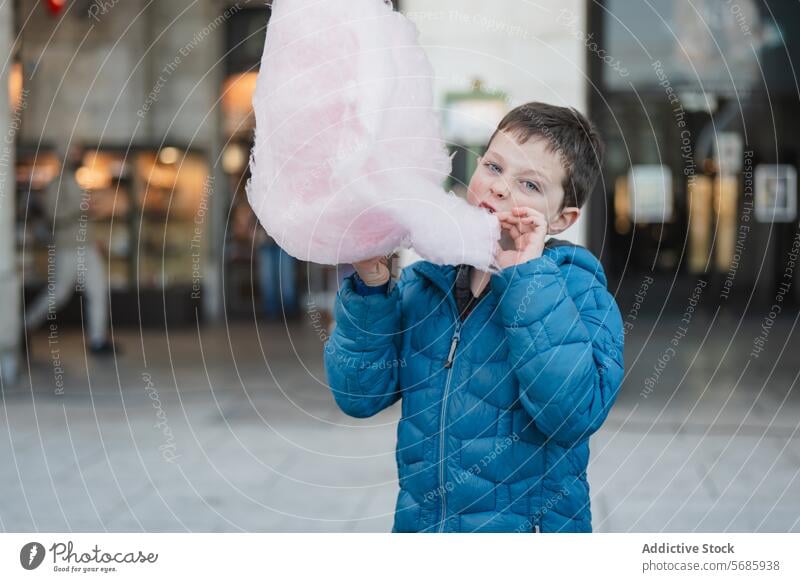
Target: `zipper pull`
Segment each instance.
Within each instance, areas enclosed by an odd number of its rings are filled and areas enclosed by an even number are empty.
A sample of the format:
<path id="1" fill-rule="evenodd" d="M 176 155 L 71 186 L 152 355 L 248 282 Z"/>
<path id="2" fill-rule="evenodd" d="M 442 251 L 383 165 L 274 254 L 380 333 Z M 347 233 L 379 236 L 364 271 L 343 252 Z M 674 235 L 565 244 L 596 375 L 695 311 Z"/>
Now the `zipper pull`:
<path id="1" fill-rule="evenodd" d="M 534 533 L 540 533 L 540 527 L 538 523 L 534 525 Z"/>
<path id="2" fill-rule="evenodd" d="M 447 360 L 444 366 L 447 369 L 451 367 L 453 362 L 454 357 L 456 348 L 460 340 L 460 325 L 457 324 L 455 331 L 452 337 L 450 348 Z"/>

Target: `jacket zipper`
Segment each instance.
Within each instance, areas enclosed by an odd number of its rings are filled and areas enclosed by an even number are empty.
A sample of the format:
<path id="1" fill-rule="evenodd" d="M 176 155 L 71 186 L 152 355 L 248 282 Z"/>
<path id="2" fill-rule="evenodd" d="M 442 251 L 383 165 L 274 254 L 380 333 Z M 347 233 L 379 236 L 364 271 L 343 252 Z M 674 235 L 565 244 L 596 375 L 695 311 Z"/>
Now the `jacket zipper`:
<path id="1" fill-rule="evenodd" d="M 466 320 L 462 324 L 458 309 L 449 293 L 445 292 L 446 300 L 450 301 L 451 308 L 454 316 L 455 326 L 454 332 L 451 338 L 451 342 L 447 360 L 443 367 L 448 370 L 447 375 L 440 414 L 439 487 L 442 503 L 442 511 L 440 523 L 437 532 L 443 532 L 445 526 L 447 513 L 447 504 L 445 482 L 445 435 L 445 425 L 447 404 L 452 378 L 452 372 L 456 350 L 461 338 L 461 333 L 462 327 Z M 475 305 L 472 311 L 476 311 L 482 305 L 483 301 Z"/>
<path id="2" fill-rule="evenodd" d="M 455 330 L 451 340 L 450 349 L 448 355 L 447 361 L 445 363 L 444 368 L 448 369 L 452 367 L 454 357 L 457 346 L 460 341 L 460 331 L 461 325 L 459 321 L 457 321 Z"/>
<path id="3" fill-rule="evenodd" d="M 447 511 L 447 506 L 445 482 L 445 444 L 446 442 L 445 427 L 447 404 L 452 377 L 452 368 L 456 349 L 460 340 L 461 328 L 461 324 L 460 319 L 456 315 L 455 328 L 451 341 L 447 360 L 443 367 L 448 370 L 447 375 L 440 414 L 440 426 L 439 475 L 439 489 L 441 497 L 442 514 L 438 530 L 438 532 L 442 532 L 445 526 Z"/>
<path id="4" fill-rule="evenodd" d="M 540 526 L 538 523 L 534 523 L 533 530 L 534 533 L 541 533 Z"/>

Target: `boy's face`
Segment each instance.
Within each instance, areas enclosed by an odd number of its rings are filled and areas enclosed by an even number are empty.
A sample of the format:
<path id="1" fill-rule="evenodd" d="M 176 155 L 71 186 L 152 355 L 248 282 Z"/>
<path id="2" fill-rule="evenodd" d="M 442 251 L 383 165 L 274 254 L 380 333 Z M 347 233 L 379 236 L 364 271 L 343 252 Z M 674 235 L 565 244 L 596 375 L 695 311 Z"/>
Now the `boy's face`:
<path id="1" fill-rule="evenodd" d="M 557 153 L 549 150 L 545 138 L 534 136 L 521 145 L 513 135 L 501 130 L 495 136 L 485 154 L 478 159 L 478 166 L 471 179 L 468 187 L 467 200 L 471 205 L 485 208 L 489 212 L 510 212 L 513 207 L 529 207 L 542 213 L 549 222 L 548 234 L 554 235 L 564 231 L 578 219 L 581 210 L 576 207 L 567 207 L 559 211 L 564 195 L 562 184 L 565 177 L 565 170 Z"/>

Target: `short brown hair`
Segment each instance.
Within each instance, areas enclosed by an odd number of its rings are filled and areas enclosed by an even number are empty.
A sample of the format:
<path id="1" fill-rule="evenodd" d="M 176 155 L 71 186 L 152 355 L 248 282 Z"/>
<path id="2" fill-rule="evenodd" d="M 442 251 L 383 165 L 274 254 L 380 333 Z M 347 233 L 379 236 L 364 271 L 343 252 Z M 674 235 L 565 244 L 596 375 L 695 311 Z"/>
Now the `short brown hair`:
<path id="1" fill-rule="evenodd" d="M 515 108 L 503 118 L 489 141 L 488 148 L 498 131 L 506 131 L 515 135 L 520 144 L 527 142 L 531 137 L 541 137 L 547 140 L 549 149 L 559 155 L 565 171 L 563 186 L 564 194 L 560 210 L 568 206 L 582 207 L 593 189 L 601 172 L 601 167 L 604 145 L 595 126 L 576 109 L 537 102 L 531 102 Z"/>

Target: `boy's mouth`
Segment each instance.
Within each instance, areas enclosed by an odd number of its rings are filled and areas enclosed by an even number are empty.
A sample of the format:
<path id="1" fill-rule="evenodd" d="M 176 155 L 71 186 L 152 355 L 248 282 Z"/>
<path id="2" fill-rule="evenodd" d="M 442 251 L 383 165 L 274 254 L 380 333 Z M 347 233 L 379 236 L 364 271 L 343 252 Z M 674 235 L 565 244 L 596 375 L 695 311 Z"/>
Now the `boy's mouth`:
<path id="1" fill-rule="evenodd" d="M 492 214 L 496 212 L 495 208 L 484 202 L 479 203 L 479 208 L 483 208 L 487 210 Z"/>

